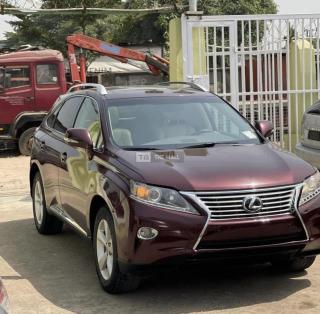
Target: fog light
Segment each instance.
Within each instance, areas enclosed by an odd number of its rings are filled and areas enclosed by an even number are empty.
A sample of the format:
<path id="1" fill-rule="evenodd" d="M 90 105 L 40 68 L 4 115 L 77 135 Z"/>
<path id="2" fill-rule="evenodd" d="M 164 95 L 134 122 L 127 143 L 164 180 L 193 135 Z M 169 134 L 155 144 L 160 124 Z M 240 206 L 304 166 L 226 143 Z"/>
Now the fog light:
<path id="1" fill-rule="evenodd" d="M 158 235 L 158 231 L 156 229 L 148 227 L 142 227 L 138 230 L 137 235 L 137 236 L 139 239 L 146 240 L 150 240 L 154 238 Z"/>

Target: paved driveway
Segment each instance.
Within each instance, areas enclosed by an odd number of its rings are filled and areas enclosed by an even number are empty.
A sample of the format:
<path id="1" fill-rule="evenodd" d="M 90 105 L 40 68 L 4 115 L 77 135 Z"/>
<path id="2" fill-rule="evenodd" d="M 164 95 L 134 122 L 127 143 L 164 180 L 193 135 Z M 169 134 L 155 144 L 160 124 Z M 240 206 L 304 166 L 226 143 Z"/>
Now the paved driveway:
<path id="1" fill-rule="evenodd" d="M 31 204 L 28 187 L 28 172 L 29 158 L 0 155 L 0 273 L 7 288 L 13 313 L 122 313 L 146 313 L 150 314 L 165 313 L 241 313 L 320 313 L 320 258 L 310 270 L 298 276 L 276 273 L 269 265 L 251 266 L 240 266 L 220 268 L 213 266 L 182 268 L 178 271 L 159 275 L 145 282 L 139 290 L 133 293 L 115 296 L 104 293 L 98 283 L 95 272 L 90 241 L 82 238 L 69 229 L 56 236 L 40 236 L 36 231 L 33 224 Z"/>

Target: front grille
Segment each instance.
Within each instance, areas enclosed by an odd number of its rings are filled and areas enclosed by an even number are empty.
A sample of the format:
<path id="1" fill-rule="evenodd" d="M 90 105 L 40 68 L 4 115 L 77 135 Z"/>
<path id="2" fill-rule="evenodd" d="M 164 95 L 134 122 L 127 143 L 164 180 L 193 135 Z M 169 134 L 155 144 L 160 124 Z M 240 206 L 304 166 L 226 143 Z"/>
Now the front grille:
<path id="1" fill-rule="evenodd" d="M 280 186 L 280 187 L 246 190 L 204 192 L 196 192 L 195 194 L 210 211 L 211 217 L 210 215 L 211 220 L 222 219 L 245 218 L 253 218 L 270 215 L 280 215 L 293 213 L 294 202 L 295 186 Z M 243 204 L 245 199 L 252 196 L 260 198 L 262 202 L 262 207 L 259 211 L 253 212 L 246 210 Z"/>
<path id="2" fill-rule="evenodd" d="M 308 134 L 308 138 L 309 140 L 320 141 L 320 132 L 318 131 L 313 130 L 309 130 Z"/>

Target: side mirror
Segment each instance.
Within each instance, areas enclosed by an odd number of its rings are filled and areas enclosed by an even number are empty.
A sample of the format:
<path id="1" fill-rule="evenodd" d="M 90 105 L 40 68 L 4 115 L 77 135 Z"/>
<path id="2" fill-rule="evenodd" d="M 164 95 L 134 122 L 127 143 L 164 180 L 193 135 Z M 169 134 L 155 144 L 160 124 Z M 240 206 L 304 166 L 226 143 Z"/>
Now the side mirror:
<path id="1" fill-rule="evenodd" d="M 79 128 L 71 128 L 67 130 L 67 131 L 64 139 L 67 144 L 73 147 L 77 147 L 82 148 L 88 150 L 88 152 L 92 152 L 93 148 L 93 143 L 90 134 L 87 129 Z"/>
<path id="2" fill-rule="evenodd" d="M 257 130 L 261 133 L 261 135 L 267 138 L 271 136 L 274 130 L 273 125 L 270 121 L 266 120 L 261 120 L 263 121 L 256 121 L 255 126 Z"/>

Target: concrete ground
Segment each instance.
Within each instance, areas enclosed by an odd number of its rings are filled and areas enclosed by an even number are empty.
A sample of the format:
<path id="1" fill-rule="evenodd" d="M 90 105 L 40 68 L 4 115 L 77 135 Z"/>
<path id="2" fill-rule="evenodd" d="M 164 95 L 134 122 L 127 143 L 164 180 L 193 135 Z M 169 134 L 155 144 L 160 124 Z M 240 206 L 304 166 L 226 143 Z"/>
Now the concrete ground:
<path id="1" fill-rule="evenodd" d="M 95 272 L 90 241 L 80 237 L 70 229 L 65 230 L 62 234 L 54 236 L 42 236 L 37 233 L 33 224 L 31 202 L 29 194 L 28 180 L 29 158 L 5 155 L 1 154 L 0 160 L 0 274 L 7 288 L 11 304 L 12 313 L 122 313 L 154 313 L 224 313 L 320 313 L 320 257 L 308 271 L 298 276 L 276 273 L 269 265 L 227 267 L 223 268 L 209 267 L 182 268 L 178 271 L 170 272 L 153 278 L 144 283 L 138 291 L 128 294 L 115 296 L 106 294 L 100 287 Z"/>

